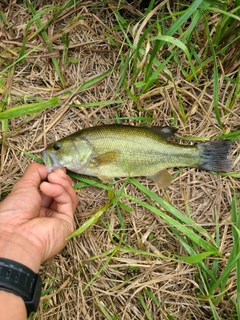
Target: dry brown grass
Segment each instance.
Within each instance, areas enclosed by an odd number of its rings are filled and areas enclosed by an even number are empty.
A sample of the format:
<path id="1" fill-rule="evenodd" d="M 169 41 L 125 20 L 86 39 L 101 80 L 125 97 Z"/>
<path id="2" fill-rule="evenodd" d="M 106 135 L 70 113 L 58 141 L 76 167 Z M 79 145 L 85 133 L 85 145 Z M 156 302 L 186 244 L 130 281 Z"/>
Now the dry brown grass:
<path id="1" fill-rule="evenodd" d="M 90 10 L 96 1 L 83 1 L 65 10 L 47 29 L 48 35 L 53 46 L 53 53 L 48 51 L 40 35 L 26 42 L 27 49 L 40 45 L 24 62 L 16 65 L 13 76 L 8 73 L 6 87 L 9 92 L 10 107 L 18 105 L 24 96 L 46 99 L 57 96 L 61 99 L 62 105 L 43 112 L 35 117 L 27 116 L 11 120 L 9 126 L 11 134 L 7 140 L 1 170 L 1 190 L 4 197 L 21 176 L 31 160 L 22 153 L 20 149 L 33 153 L 43 150 L 47 144 L 79 129 L 95 125 L 115 122 L 109 118 L 124 117 L 148 116 L 144 108 L 152 113 L 154 118 L 151 125 L 170 125 L 175 112 L 179 136 L 201 136 L 211 138 L 221 133 L 218 126 L 212 105 L 213 97 L 213 84 L 211 78 L 211 64 L 209 68 L 209 79 L 204 72 L 199 76 L 200 84 L 183 79 L 176 65 L 168 67 L 175 82 L 167 81 L 167 73 L 159 75 L 160 88 L 152 87 L 147 93 L 140 96 L 138 105 L 129 97 L 124 87 L 116 94 L 116 88 L 119 78 L 119 50 L 127 53 L 128 47 L 121 31 L 112 29 L 116 24 L 116 18 L 112 9 L 118 4 L 114 2 L 103 4 L 96 10 Z M 39 310 L 32 319 L 87 319 L 108 319 L 101 310 L 101 305 L 111 312 L 112 319 L 148 319 L 138 297 L 141 294 L 153 319 L 168 319 L 168 313 L 175 319 L 213 319 L 212 311 L 207 300 L 199 298 L 196 293 L 201 291 L 196 277 L 198 273 L 197 266 L 138 254 L 121 251 L 119 241 L 112 236 L 113 231 L 122 235 L 118 217 L 116 211 L 107 211 L 92 229 L 88 230 L 82 235 L 71 240 L 65 249 L 53 259 L 45 263 L 41 270 L 42 277 L 44 281 L 44 293 Z M 185 212 L 188 205 L 192 219 L 205 228 L 214 238 L 216 230 L 215 223 L 218 216 L 221 243 L 220 247 L 222 255 L 220 266 L 224 268 L 232 246 L 231 223 L 230 209 L 233 194 L 240 191 L 240 184 L 237 179 L 201 172 L 190 168 L 182 171 L 167 190 L 161 190 L 147 179 L 139 178 L 139 181 L 169 201 L 180 211 Z M 132 213 L 124 212 L 123 217 L 126 231 L 125 243 L 136 249 L 158 254 L 185 255 L 185 251 L 164 221 L 147 210 L 128 200 L 123 201 L 133 209 Z M 0 58 L 8 52 L 10 56 L 17 57 L 22 44 L 25 27 L 32 17 L 21 1 L 0 1 L 0 5 L 10 25 L 0 30 Z M 101 189 L 93 187 L 76 190 L 80 201 L 75 217 L 77 228 L 100 207 L 107 202 L 107 193 Z M 223 80 L 219 90 L 219 108 L 224 128 L 233 131 L 239 129 L 240 117 L 240 106 L 238 100 L 230 113 L 225 113 L 225 102 L 232 87 Z M 115 71 L 95 86 L 80 93 L 75 93 L 77 88 L 87 79 L 115 67 Z M 69 32 L 70 44 L 67 56 L 77 59 L 77 63 L 62 64 L 63 48 L 61 39 L 64 32 Z M 230 300 L 224 298 L 216 307 L 217 312 L 224 319 L 230 319 L 229 315 L 235 312 Z M 142 12 L 133 5 L 125 5 L 122 9 L 123 14 L 130 19 L 141 16 Z M 228 281 L 228 297 L 236 301 L 236 276 L 233 272 Z M 57 57 L 66 85 L 64 90 L 49 57 Z M 151 201 L 132 185 L 128 184 L 124 191 L 144 201 Z M 239 142 L 235 142 L 231 155 L 234 160 L 234 171 L 239 172 L 240 167 L 238 154 Z M 186 124 L 181 119 L 176 87 L 188 116 Z M 100 101 L 122 99 L 122 105 L 101 106 Z M 162 309 L 147 296 L 145 288 L 149 289 L 161 303 Z M 36 5 L 39 10 L 50 6 L 49 2 L 38 0 Z M 99 107 L 81 107 L 80 104 L 99 101 Z M 74 14 L 83 18 L 69 27 L 69 22 Z M 226 75 L 230 77 L 236 74 L 239 64 L 234 69 L 226 70 Z M 120 49 L 110 44 L 107 34 L 114 38 Z M 52 0 L 51 5 L 65 4 L 64 0 Z M 119 245 L 119 250 L 108 255 L 103 254 Z M 29 35 L 33 34 L 37 29 L 34 23 L 29 30 Z M 42 22 L 47 21 L 51 15 L 47 12 L 42 18 Z M 139 126 L 139 121 L 130 120 L 125 122 Z M 70 89 L 73 93 L 67 97 L 63 94 Z M 118 190 L 123 184 L 122 180 L 115 185 Z M 127 81 L 131 90 L 131 74 Z M 100 274 L 91 282 L 92 278 L 101 270 Z M 209 258 L 209 266 L 213 262 Z M 167 8 L 171 8 L 170 1 Z M 5 66 L 0 64 L 1 70 Z M 175 169 L 169 171 L 175 173 Z"/>

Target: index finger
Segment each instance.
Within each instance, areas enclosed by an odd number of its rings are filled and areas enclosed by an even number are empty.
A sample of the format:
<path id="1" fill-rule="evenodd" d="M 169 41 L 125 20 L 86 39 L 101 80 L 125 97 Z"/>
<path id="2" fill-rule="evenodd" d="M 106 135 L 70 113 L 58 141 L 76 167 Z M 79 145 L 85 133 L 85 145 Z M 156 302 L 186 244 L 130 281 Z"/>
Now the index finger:
<path id="1" fill-rule="evenodd" d="M 72 179 L 63 171 L 59 169 L 49 174 L 48 177 L 48 181 L 51 183 L 56 184 L 60 184 L 67 192 L 71 197 L 75 208 L 78 202 L 78 199 L 76 195 L 76 193 L 72 186 Z"/>

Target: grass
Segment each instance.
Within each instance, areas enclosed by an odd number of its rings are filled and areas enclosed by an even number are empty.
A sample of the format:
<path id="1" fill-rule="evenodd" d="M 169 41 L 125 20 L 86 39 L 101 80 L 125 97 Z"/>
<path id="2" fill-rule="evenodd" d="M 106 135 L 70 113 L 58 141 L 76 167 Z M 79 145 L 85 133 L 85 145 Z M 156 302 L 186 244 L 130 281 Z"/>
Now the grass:
<path id="1" fill-rule="evenodd" d="M 71 173 L 80 202 L 75 216 L 76 228 L 66 249 L 43 266 L 44 288 L 40 310 L 32 319 L 77 319 L 183 319 L 240 319 L 239 189 L 239 146 L 240 96 L 239 85 L 240 1 L 208 1 L 200 0 L 176 2 L 162 1 L 91 1 L 85 2 L 60 0 L 49 4 L 26 1 L 10 8 L 3 4 L 0 8 L 0 76 L 1 168 L 1 193 L 4 198 L 32 160 L 41 162 L 38 154 L 49 142 L 82 128 L 97 124 L 122 123 L 137 125 L 170 125 L 178 127 L 179 133 L 175 139 L 187 144 L 216 139 L 228 139 L 234 142 L 231 154 L 234 166 L 232 172 L 219 175 L 188 169 L 170 169 L 174 182 L 165 190 L 160 190 L 146 178 L 120 180 L 114 185 L 105 185 L 95 179 Z"/>

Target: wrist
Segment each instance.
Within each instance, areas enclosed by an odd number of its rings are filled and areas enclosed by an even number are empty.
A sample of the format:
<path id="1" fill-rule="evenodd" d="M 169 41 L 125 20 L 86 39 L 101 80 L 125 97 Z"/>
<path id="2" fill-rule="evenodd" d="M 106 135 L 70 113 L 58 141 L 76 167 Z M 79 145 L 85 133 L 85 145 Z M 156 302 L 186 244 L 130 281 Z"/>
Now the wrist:
<path id="1" fill-rule="evenodd" d="M 1 290 L 0 291 L 0 302 L 1 300 L 0 309 L 0 315 L 1 319 L 14 319 L 18 320 L 26 319 L 27 315 L 25 304 L 22 298 L 12 293 Z"/>
<path id="2" fill-rule="evenodd" d="M 0 290 L 8 292 L 16 295 L 22 298 L 23 302 L 24 301 L 28 317 L 33 311 L 36 312 L 38 307 L 41 295 L 42 288 L 42 284 L 40 276 L 34 272 L 29 268 L 22 264 L 12 260 L 3 258 L 0 257 Z"/>
<path id="3" fill-rule="evenodd" d="M 17 233 L 19 232 L 10 231 L 5 228 L 4 230 L 0 230 L 0 257 L 16 261 L 26 266 L 36 273 L 38 273 L 40 266 L 41 262 L 40 255 L 37 251 L 37 248 L 34 248 L 34 246 L 24 235 Z"/>

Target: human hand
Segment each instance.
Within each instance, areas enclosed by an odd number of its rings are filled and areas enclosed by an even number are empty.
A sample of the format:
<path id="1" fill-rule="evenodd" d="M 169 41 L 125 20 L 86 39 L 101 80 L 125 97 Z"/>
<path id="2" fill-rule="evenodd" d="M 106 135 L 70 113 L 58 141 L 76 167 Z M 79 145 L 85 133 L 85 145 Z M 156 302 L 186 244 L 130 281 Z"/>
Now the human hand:
<path id="1" fill-rule="evenodd" d="M 72 187 L 71 178 L 67 176 L 65 172 L 59 169 L 48 175 L 48 182 L 43 181 L 47 179 L 47 168 L 43 165 L 32 163 L 27 169 L 24 175 L 14 187 L 9 196 L 4 200 L 0 206 L 0 257 L 15 260 L 27 266 L 35 272 L 38 272 L 41 263 L 52 257 L 62 249 L 66 244 L 65 238 L 74 230 L 74 223 L 73 214 L 76 208 L 78 200 L 75 192 Z"/>

